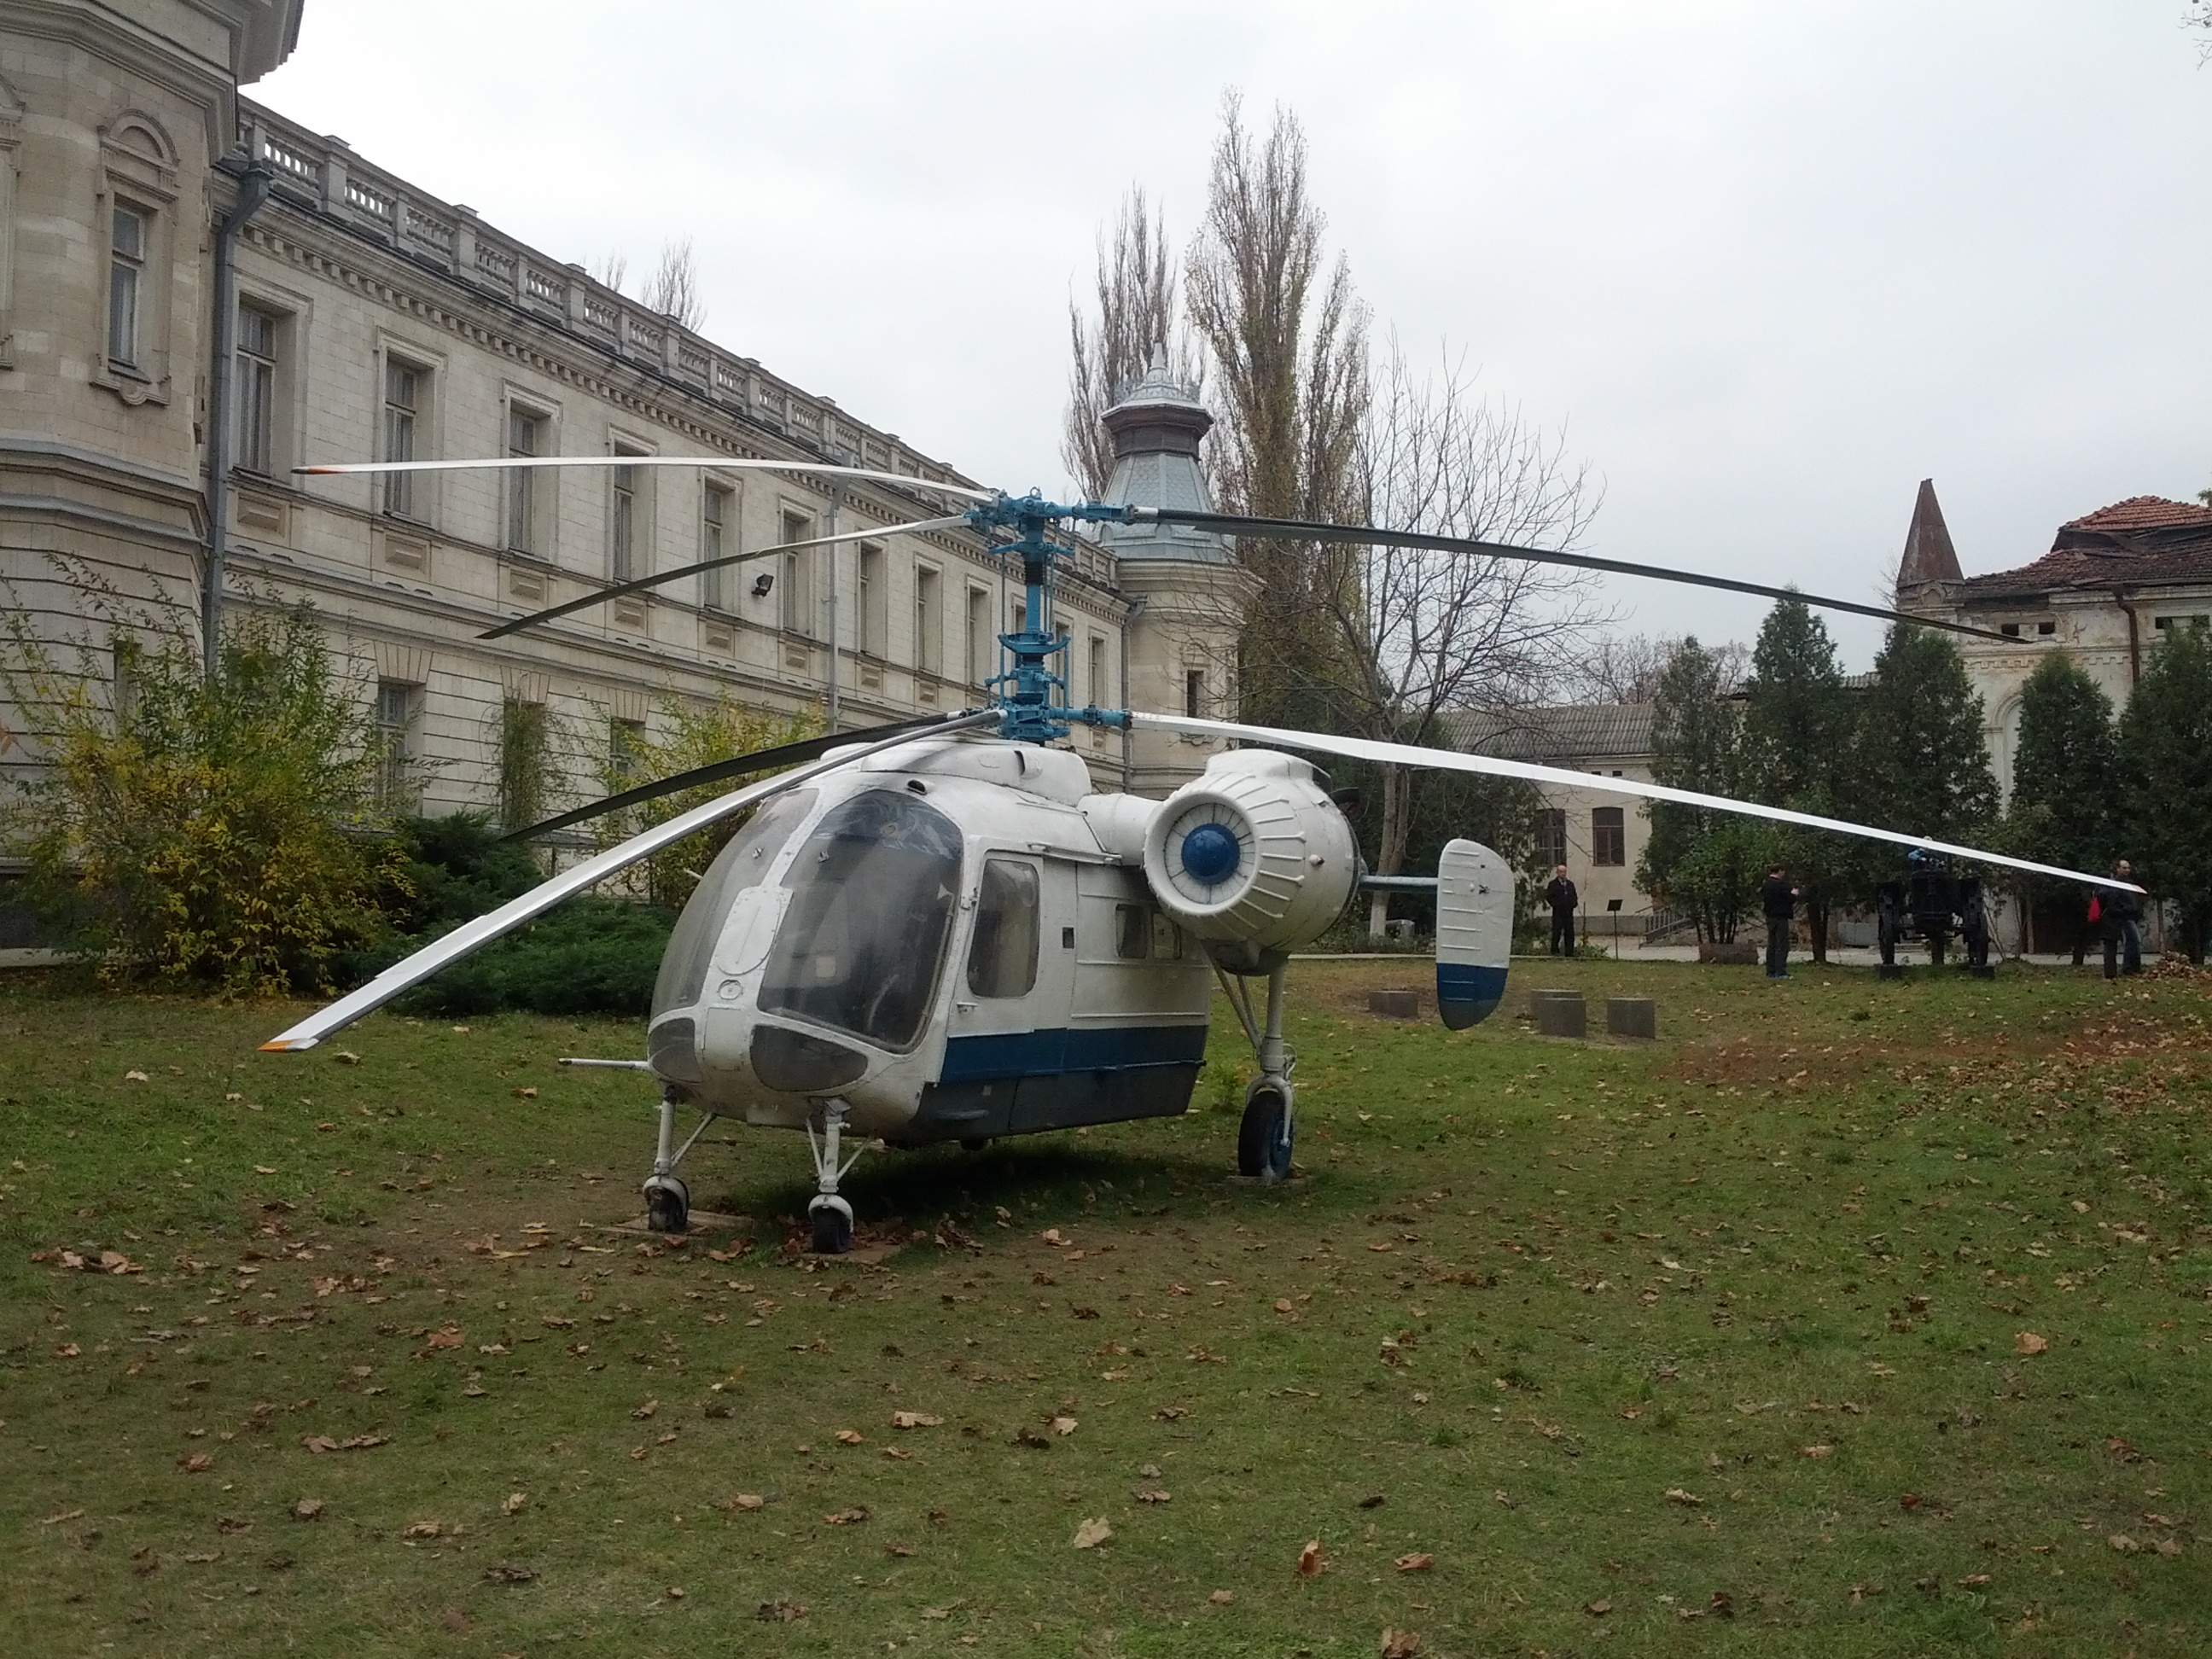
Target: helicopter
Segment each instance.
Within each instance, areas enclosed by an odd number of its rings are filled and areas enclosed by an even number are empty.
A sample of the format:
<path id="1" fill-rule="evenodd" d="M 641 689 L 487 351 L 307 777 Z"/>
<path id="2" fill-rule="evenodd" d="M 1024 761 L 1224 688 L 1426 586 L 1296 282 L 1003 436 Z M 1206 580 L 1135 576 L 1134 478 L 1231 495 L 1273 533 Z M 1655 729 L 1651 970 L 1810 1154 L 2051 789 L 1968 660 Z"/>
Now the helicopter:
<path id="1" fill-rule="evenodd" d="M 1327 931 L 1361 889 L 1434 888 L 1437 1005 L 1447 1028 L 1471 1028 L 1504 998 L 1516 895 L 1512 868 L 1496 851 L 1468 839 L 1447 843 L 1434 877 L 1372 877 L 1314 755 L 1485 774 L 1727 811 L 2107 887 L 2130 884 L 1926 838 L 1729 798 L 1474 754 L 1182 715 L 1069 705 L 1050 602 L 1065 525 L 1176 524 L 1227 534 L 1413 547 L 1657 577 L 1983 635 L 1969 626 L 1693 572 L 1425 533 L 1091 501 L 1070 505 L 826 463 L 622 456 L 335 464 L 296 469 L 306 473 L 624 465 L 751 467 L 892 482 L 968 500 L 949 516 L 778 544 L 648 574 L 497 625 L 494 637 L 708 569 L 849 539 L 968 524 L 1018 573 L 1027 595 L 1021 629 L 999 636 L 1010 667 L 988 680 L 983 708 L 783 744 L 645 784 L 520 832 L 526 837 L 676 791 L 783 768 L 631 836 L 443 936 L 261 1046 L 301 1052 L 554 905 L 702 829 L 750 813 L 706 870 L 673 928 L 652 996 L 643 1062 L 662 1093 L 655 1155 L 642 1188 L 653 1231 L 686 1231 L 690 1202 L 680 1164 L 719 1117 L 806 1133 L 816 1175 L 807 1229 L 817 1254 L 849 1250 L 856 1218 L 839 1185 L 866 1146 L 982 1146 L 1007 1136 L 1183 1113 L 1199 1073 L 1218 983 L 1257 1060 L 1238 1129 L 1238 1174 L 1267 1183 L 1291 1176 L 1295 1133 L 1295 1055 L 1284 1036 L 1288 961 Z M 1097 792 L 1083 760 L 1054 744 L 1077 726 L 1186 733 L 1237 743 L 1164 800 Z M 688 1106 L 702 1121 L 679 1145 L 678 1113 Z"/>

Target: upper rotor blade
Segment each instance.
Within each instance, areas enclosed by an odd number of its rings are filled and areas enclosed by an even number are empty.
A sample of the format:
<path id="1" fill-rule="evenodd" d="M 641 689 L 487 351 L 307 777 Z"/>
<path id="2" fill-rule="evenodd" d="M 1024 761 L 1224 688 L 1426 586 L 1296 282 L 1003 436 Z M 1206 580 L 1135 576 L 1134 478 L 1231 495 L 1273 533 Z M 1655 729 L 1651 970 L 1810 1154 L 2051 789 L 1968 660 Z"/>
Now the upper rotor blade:
<path id="1" fill-rule="evenodd" d="M 472 470 L 498 470 L 600 466 L 678 466 L 734 471 L 775 471 L 877 481 L 981 501 L 995 501 L 999 492 L 973 486 L 939 482 L 906 473 L 823 463 L 721 457 L 607 454 L 591 456 L 519 457 L 317 464 L 292 468 L 295 475 L 379 474 Z"/>
<path id="2" fill-rule="evenodd" d="M 1207 736 L 1229 737 L 1273 746 L 1331 753 L 1368 761 L 1510 777 L 1540 783 L 1627 795 L 1735 813 L 1881 841 L 2089 884 L 2139 893 L 2145 890 L 2130 883 L 1917 836 L 1782 808 L 1645 782 L 1447 750 L 1131 711 L 1133 725 Z"/>
<path id="3" fill-rule="evenodd" d="M 674 775 L 601 799 L 501 837 L 506 841 L 526 840 L 690 787 L 811 761 L 835 749 L 906 736 L 941 723 L 941 717 L 934 715 L 851 732 L 832 733 L 742 755 Z"/>
<path id="4" fill-rule="evenodd" d="M 529 626 L 598 605 L 625 594 L 643 591 L 680 578 L 793 550 L 878 538 L 898 533 L 953 527 L 969 522 L 964 514 L 908 522 L 781 544 L 683 566 L 600 588 L 577 599 L 502 623 L 477 635 L 482 639 L 498 639 Z"/>
<path id="5" fill-rule="evenodd" d="M 578 892 L 637 862 L 670 843 L 769 797 L 919 734 L 908 732 L 848 753 L 760 781 L 685 812 L 576 865 L 498 908 L 467 922 L 383 971 L 369 982 L 260 1045 L 266 1051 L 295 1051 L 308 1048 L 434 974 Z M 933 733 L 967 729 L 1000 719 L 995 710 L 956 716 L 927 728 Z"/>
<path id="6" fill-rule="evenodd" d="M 2023 643 L 2018 639 L 1972 625 L 1868 604 L 1820 596 L 1796 590 L 1648 564 L 1419 532 L 1276 519 L 1251 518 L 1167 507 L 1136 507 L 1133 521 L 1181 525 L 1217 532 L 1380 546 L 1405 546 L 1627 574 L 1800 603 L 1894 622 L 1905 622 L 2012 645 Z"/>

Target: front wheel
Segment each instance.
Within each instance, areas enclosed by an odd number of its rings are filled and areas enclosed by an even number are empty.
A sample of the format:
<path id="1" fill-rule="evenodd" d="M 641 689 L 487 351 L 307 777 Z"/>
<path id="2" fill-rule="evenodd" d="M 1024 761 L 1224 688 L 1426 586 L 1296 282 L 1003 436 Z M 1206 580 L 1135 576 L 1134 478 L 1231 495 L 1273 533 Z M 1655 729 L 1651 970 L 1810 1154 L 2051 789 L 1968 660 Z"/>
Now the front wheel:
<path id="1" fill-rule="evenodd" d="M 854 1222 L 851 1209 L 840 1199 L 831 1196 L 817 1197 L 810 1206 L 809 1215 L 811 1251 L 816 1255 L 834 1255 L 848 1253 L 853 1247 Z"/>
<path id="2" fill-rule="evenodd" d="M 651 1231 L 681 1235 L 688 1231 L 688 1189 L 683 1181 L 672 1176 L 657 1176 L 648 1180 L 644 1189 L 647 1206 L 647 1226 Z"/>
<path id="3" fill-rule="evenodd" d="M 1241 1123 L 1238 1144 L 1239 1175 L 1271 1183 L 1286 1179 L 1291 1172 L 1293 1133 L 1289 1085 L 1261 1079 L 1252 1085 Z"/>

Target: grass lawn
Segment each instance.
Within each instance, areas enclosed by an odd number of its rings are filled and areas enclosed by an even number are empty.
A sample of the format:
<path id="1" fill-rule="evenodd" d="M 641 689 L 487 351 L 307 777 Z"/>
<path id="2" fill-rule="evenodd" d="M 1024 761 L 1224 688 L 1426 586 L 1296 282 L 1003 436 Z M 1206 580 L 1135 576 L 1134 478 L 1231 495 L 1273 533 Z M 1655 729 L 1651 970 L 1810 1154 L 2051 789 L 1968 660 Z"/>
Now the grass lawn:
<path id="1" fill-rule="evenodd" d="M 870 1154 L 848 1188 L 878 1249 L 827 1264 L 783 1247 L 809 1189 L 797 1138 L 723 1127 L 686 1166 L 697 1206 L 763 1218 L 755 1249 L 705 1232 L 678 1247 L 601 1230 L 638 1213 L 653 1098 L 637 1075 L 559 1069 L 558 1054 L 637 1053 L 637 1026 L 512 1017 L 453 1024 L 377 1017 L 306 1056 L 255 1053 L 292 1011 L 67 994 L 18 975 L 0 988 L 0 1528 L 16 1562 L 0 1595 L 0 1651 L 98 1656 L 713 1654 L 1375 1655 L 1390 1630 L 1431 1655 L 2197 1655 L 2212 1649 L 2212 1577 L 2197 1527 L 2212 1504 L 2212 1238 L 2203 1126 L 2212 1099 L 2207 981 L 2008 969 L 1996 983 L 1804 967 L 1781 986 L 1746 969 L 1594 962 L 1517 966 L 1508 1012 L 1466 1035 L 1368 1017 L 1369 987 L 1418 982 L 1417 963 L 1300 963 L 1292 969 L 1303 1178 L 1273 1191 L 1231 1181 L 1237 1120 L 1210 1082 L 1188 1118 L 1011 1143 L 989 1153 Z M 1533 985 L 1658 996 L 1658 1042 L 1552 1042 L 1511 1017 Z M 1243 1058 L 1225 1017 L 1213 1052 Z"/>

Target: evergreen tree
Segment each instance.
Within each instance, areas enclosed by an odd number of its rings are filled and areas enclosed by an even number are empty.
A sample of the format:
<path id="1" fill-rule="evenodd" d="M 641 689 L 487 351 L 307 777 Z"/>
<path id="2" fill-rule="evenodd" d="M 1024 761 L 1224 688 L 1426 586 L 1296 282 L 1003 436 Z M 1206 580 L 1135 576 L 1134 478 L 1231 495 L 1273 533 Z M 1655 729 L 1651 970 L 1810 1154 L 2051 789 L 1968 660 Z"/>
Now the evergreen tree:
<path id="1" fill-rule="evenodd" d="M 1730 941 L 1755 888 L 1759 837 L 1732 813 L 1655 801 L 1645 809 L 1653 827 L 1636 875 L 1639 888 L 1693 915 L 1701 940 Z M 1740 732 L 1737 708 L 1722 696 L 1720 664 L 1691 635 L 1676 647 L 1660 676 L 1653 700 L 1653 771 L 1655 781 L 1673 787 L 1710 793 L 1735 793 L 1738 784 Z"/>
<path id="2" fill-rule="evenodd" d="M 2125 815 L 2116 837 L 2134 864 L 2139 880 L 2179 911 L 2179 946 L 2192 962 L 2203 962 L 2208 933 L 2212 932 L 2212 636 L 2201 628 L 2175 626 L 2155 648 L 2120 720 L 2118 747 L 2127 783 Z"/>
<path id="3" fill-rule="evenodd" d="M 1764 623 L 1753 652 L 1752 676 L 1745 685 L 1741 770 L 1746 790 L 1759 801 L 1824 816 L 1837 815 L 1839 774 L 1852 726 L 1851 698 L 1825 623 L 1800 599 L 1778 601 Z M 1765 832 L 1804 895 L 1814 962 L 1826 963 L 1830 906 L 1853 867 L 1848 843 L 1829 833 L 1778 827 Z"/>
<path id="4" fill-rule="evenodd" d="M 1845 786 L 1856 817 L 1878 827 L 1969 844 L 1987 833 L 1996 816 L 1997 792 L 1983 728 L 1983 707 L 1954 643 L 1937 631 L 1908 623 L 1894 624 L 1875 662 L 1874 681 L 1862 705 Z M 1873 887 L 1904 874 L 1905 856 L 1893 846 L 1866 842 L 1855 848 L 1856 884 L 1870 897 Z"/>
<path id="5" fill-rule="evenodd" d="M 2023 686 L 2006 836 L 2010 849 L 2035 860 L 2085 871 L 2103 871 L 2117 855 L 2112 832 L 2119 764 L 2112 703 L 2102 690 L 2064 653 L 2045 657 Z M 2021 885 L 2030 903 L 2039 896 L 2069 902 L 2080 896 L 2072 884 L 2032 878 Z M 2075 965 L 2082 963 L 2087 937 L 2085 933 L 2075 935 Z"/>

